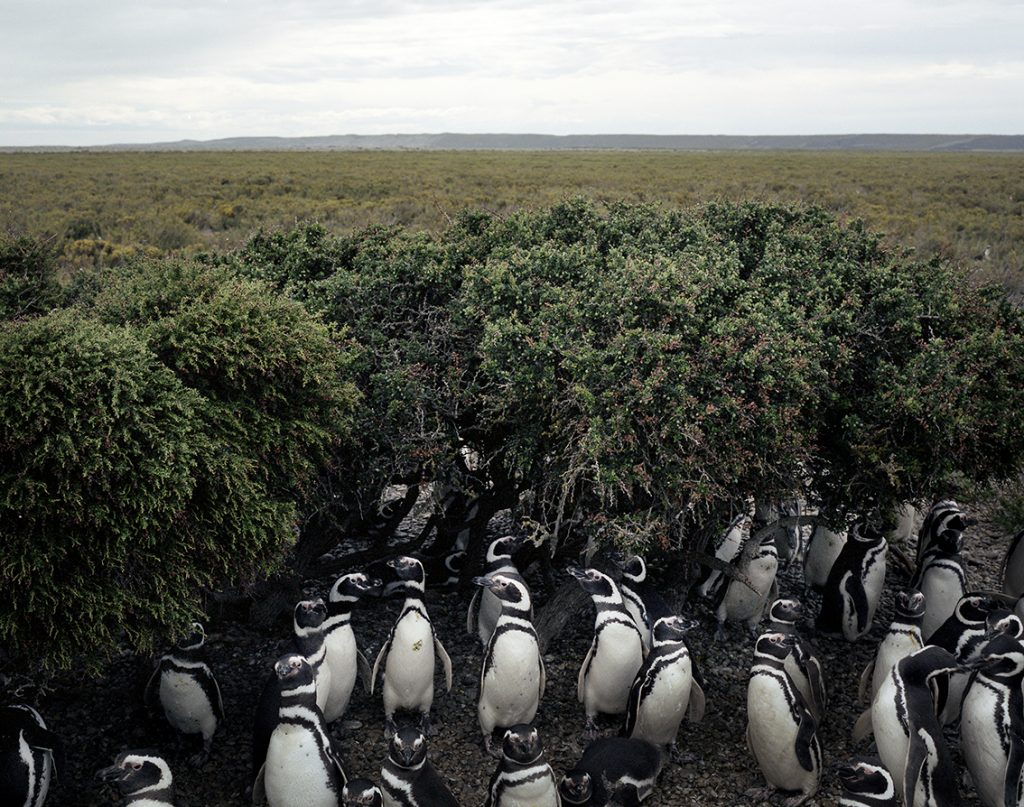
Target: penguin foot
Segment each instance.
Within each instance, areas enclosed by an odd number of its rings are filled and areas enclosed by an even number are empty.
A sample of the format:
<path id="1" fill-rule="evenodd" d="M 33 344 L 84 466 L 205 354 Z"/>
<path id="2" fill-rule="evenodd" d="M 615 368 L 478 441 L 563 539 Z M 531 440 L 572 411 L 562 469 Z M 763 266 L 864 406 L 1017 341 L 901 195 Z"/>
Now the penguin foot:
<path id="1" fill-rule="evenodd" d="M 429 713 L 422 713 L 421 715 L 419 727 L 421 732 L 427 737 L 432 737 L 437 735 L 437 729 L 432 724 Z"/>
<path id="2" fill-rule="evenodd" d="M 755 788 L 757 787 L 748 789 L 744 793 L 745 796 L 753 801 L 759 802 L 769 800 L 775 793 L 775 789 L 771 787 L 767 787 Z"/>
<path id="3" fill-rule="evenodd" d="M 798 807 L 809 799 L 812 794 L 808 793 L 802 793 L 786 799 L 783 802 L 784 807 Z"/>
<path id="4" fill-rule="evenodd" d="M 487 754 L 495 758 L 500 759 L 503 757 L 503 753 L 501 749 L 494 746 L 491 735 L 487 735 L 484 739 L 484 747 Z"/>
<path id="5" fill-rule="evenodd" d="M 680 750 L 674 742 L 669 747 L 669 756 L 672 761 L 678 764 L 683 765 L 693 764 L 699 760 L 699 756 L 692 752 L 685 752 Z"/>
<path id="6" fill-rule="evenodd" d="M 713 643 L 722 642 L 726 640 L 726 633 L 725 629 L 724 622 L 719 622 L 713 637 Z"/>
<path id="7" fill-rule="evenodd" d="M 398 729 L 397 725 L 392 717 L 386 717 L 385 722 L 384 734 L 385 740 L 391 741 L 389 740 L 397 733 Z"/>
<path id="8" fill-rule="evenodd" d="M 584 740 L 588 742 L 596 740 L 600 734 L 599 730 L 595 722 L 593 717 L 588 715 L 586 719 L 585 726 L 582 735 Z"/>
<path id="9" fill-rule="evenodd" d="M 189 757 L 188 762 L 189 766 L 196 768 L 201 768 L 208 760 L 210 756 L 210 750 L 204 748 L 203 750 Z"/>

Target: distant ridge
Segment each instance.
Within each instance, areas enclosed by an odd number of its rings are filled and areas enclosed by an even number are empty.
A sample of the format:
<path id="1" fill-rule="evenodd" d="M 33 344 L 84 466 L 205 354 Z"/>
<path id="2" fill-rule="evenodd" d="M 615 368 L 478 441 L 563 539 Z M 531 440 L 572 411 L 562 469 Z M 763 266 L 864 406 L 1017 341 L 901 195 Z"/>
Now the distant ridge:
<path id="1" fill-rule="evenodd" d="M 368 150 L 675 150 L 679 151 L 772 150 L 820 151 L 833 150 L 871 151 L 1006 152 L 1024 151 L 1024 135 L 865 134 L 761 136 L 604 134 L 599 135 L 485 134 L 440 133 L 434 134 L 338 135 L 308 137 L 240 137 L 201 141 L 193 140 L 80 147 L 54 146 L 0 147 L 4 151 L 341 151 Z"/>

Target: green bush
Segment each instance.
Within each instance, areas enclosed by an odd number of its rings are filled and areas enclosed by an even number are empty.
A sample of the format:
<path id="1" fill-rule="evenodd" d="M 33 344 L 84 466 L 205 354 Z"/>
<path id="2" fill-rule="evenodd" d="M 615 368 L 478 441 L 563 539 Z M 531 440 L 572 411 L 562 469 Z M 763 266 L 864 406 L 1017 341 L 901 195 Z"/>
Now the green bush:
<path id="1" fill-rule="evenodd" d="M 56 257 L 52 249 L 39 240 L 26 237 L 16 238 L 0 234 L 0 320 L 6 320 L 43 313 L 60 302 L 61 290 L 56 273 Z"/>
<path id="2" fill-rule="evenodd" d="M 161 261 L 98 273 L 74 308 L 5 327 L 0 332 L 0 472 L 2 543 L 0 582 L 10 595 L 0 607 L 0 641 L 16 658 L 37 658 L 48 666 L 95 665 L 111 650 L 122 625 L 131 644 L 146 650 L 199 615 L 205 588 L 254 580 L 276 567 L 296 534 L 296 504 L 351 424 L 357 393 L 346 377 L 351 358 L 329 330 L 297 305 L 272 293 L 260 284 L 194 264 Z"/>

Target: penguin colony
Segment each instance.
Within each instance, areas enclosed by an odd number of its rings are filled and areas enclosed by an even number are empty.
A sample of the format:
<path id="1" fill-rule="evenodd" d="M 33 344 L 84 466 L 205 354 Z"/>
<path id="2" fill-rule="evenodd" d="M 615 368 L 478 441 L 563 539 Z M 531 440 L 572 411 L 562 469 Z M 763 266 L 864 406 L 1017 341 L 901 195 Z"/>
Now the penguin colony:
<path id="1" fill-rule="evenodd" d="M 1003 592 L 971 591 L 960 556 L 970 522 L 954 501 L 942 499 L 928 513 L 919 532 L 915 586 L 897 592 L 894 619 L 860 679 L 858 696 L 866 708 L 850 731 L 873 757 L 828 761 L 818 731 L 827 714 L 825 670 L 808 637 L 807 601 L 776 598 L 779 564 L 804 570 L 805 588 L 821 591 L 815 632 L 859 642 L 872 626 L 886 576 L 886 540 L 863 521 L 843 531 L 772 529 L 753 507 L 730 524 L 714 548 L 715 557 L 733 570 L 707 569 L 690 592 L 710 603 L 719 640 L 737 623 L 752 635 L 746 710 L 746 744 L 767 788 L 746 793 L 753 800 L 778 791 L 788 807 L 802 804 L 817 793 L 824 775 L 836 775 L 845 806 L 958 807 L 964 787 L 973 787 L 984 807 L 1024 807 L 1024 606 L 1024 532 L 1011 541 L 1000 575 Z M 556 807 L 560 805 L 638 805 L 656 790 L 660 772 L 677 760 L 682 721 L 700 722 L 715 684 L 702 678 L 685 639 L 699 622 L 674 612 L 649 580 L 645 559 L 612 554 L 606 570 L 570 566 L 567 571 L 593 602 L 594 634 L 576 678 L 584 752 L 559 775 L 550 763 L 534 720 L 542 707 L 547 675 L 534 623 L 530 587 L 513 560 L 523 541 L 506 536 L 491 543 L 467 616 L 467 631 L 481 640 L 481 661 L 477 705 L 482 750 L 497 758 L 483 800 L 485 807 Z M 387 561 L 388 584 L 360 572 L 342 575 L 322 599 L 300 601 L 293 612 L 293 649 L 273 662 L 254 714 L 251 802 L 280 807 L 447 807 L 458 804 L 443 770 L 430 760 L 431 714 L 438 665 L 450 691 L 453 667 L 424 603 L 428 577 L 423 558 L 400 557 Z M 145 701 L 200 747 L 188 762 L 202 765 L 216 751 L 215 734 L 225 718 L 219 686 L 203 655 L 205 632 L 199 624 L 159 660 L 145 689 Z M 0 708 L 0 804 L 41 807 L 64 768 L 64 748 L 36 710 L 24 703 Z M 174 805 L 174 778 L 168 761 L 155 750 L 126 750 L 96 775 L 133 807 Z M 372 779 L 347 776 L 339 733 L 359 678 L 369 696 L 380 688 L 383 703 L 381 768 Z M 402 601 L 401 609 L 371 668 L 356 642 L 349 617 L 361 598 L 386 595 Z M 451 584 L 457 559 L 439 562 L 441 580 Z M 970 779 L 954 765 L 951 744 L 958 744 Z M 799 505 L 785 504 L 774 512 L 800 513 Z"/>

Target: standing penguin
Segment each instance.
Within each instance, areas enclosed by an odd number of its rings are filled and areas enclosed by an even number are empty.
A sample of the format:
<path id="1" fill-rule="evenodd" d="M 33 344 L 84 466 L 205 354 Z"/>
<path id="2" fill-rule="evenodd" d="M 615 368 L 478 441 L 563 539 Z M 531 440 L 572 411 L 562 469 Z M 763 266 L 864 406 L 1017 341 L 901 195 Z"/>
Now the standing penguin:
<path id="1" fill-rule="evenodd" d="M 817 631 L 827 635 L 841 634 L 849 642 L 857 641 L 871 629 L 875 612 L 884 587 L 887 543 L 882 532 L 860 521 L 852 527 L 849 538 L 832 567 L 824 588 L 822 606 L 816 623 Z"/>
<path id="2" fill-rule="evenodd" d="M 755 656 L 747 688 L 747 744 L 770 787 L 788 791 L 798 791 L 799 795 L 785 801 L 787 807 L 795 807 L 814 795 L 818 791 L 823 763 L 822 751 L 817 734 L 817 724 L 785 669 L 785 659 L 790 654 L 792 640 L 780 633 L 768 633 L 759 637 L 755 646 Z"/>
<path id="3" fill-rule="evenodd" d="M 473 634 L 475 630 L 485 648 L 503 608 L 500 601 L 488 588 L 475 590 L 467 611 L 467 633 Z M 485 577 L 498 574 L 513 578 L 525 583 L 518 571 L 513 560 L 513 555 L 523 544 L 522 539 L 512 536 L 503 536 L 491 542 L 486 553 L 484 572 Z"/>
<path id="4" fill-rule="evenodd" d="M 805 591 L 809 588 L 819 592 L 823 589 L 833 566 L 848 539 L 846 529 L 836 532 L 821 524 L 815 524 L 808 539 L 803 566 Z"/>
<path id="5" fill-rule="evenodd" d="M 378 669 L 383 669 L 383 697 L 385 716 L 385 735 L 389 740 L 397 729 L 394 719 L 395 712 L 400 708 L 420 713 L 420 727 L 424 734 L 430 734 L 430 710 L 433 702 L 435 653 L 440 656 L 444 669 L 447 692 L 452 688 L 452 670 L 451 661 L 443 645 L 436 636 L 424 604 L 425 578 L 422 563 L 417 559 L 405 556 L 387 562 L 401 581 L 405 596 L 402 610 L 377 656 L 371 675 L 371 695 L 375 685 Z"/>
<path id="6" fill-rule="evenodd" d="M 1010 541 L 1000 572 L 1000 579 L 1003 593 L 1016 598 L 1024 596 L 1024 530 L 1020 530 Z"/>
<path id="7" fill-rule="evenodd" d="M 921 650 L 900 660 L 892 669 L 875 696 L 871 710 L 871 721 L 880 759 L 891 774 L 897 791 L 901 794 L 906 807 L 959 807 L 961 802 L 956 783 L 956 772 L 937 716 L 933 692 L 934 682 L 957 669 L 956 659 L 945 649 L 927 645 Z"/>
<path id="8" fill-rule="evenodd" d="M 422 732 L 412 727 L 402 727 L 390 739 L 387 757 L 381 771 L 382 790 L 384 807 L 458 807 L 458 803 L 445 782 L 427 758 L 427 742 Z"/>
<path id="9" fill-rule="evenodd" d="M 278 721 L 272 733 L 266 752 L 266 759 L 257 776 L 253 789 L 254 804 L 264 797 L 271 807 L 336 807 L 346 778 L 342 765 L 333 748 L 322 713 L 316 703 L 316 686 L 312 668 L 302 655 L 288 654 L 280 658 L 273 667 L 280 682 L 280 703 Z"/>
<path id="10" fill-rule="evenodd" d="M 659 618 L 673 615 L 671 609 L 663 598 L 647 580 L 647 566 L 643 557 L 634 554 L 624 559 L 617 552 L 613 557 L 613 561 L 623 574 L 619 586 L 626 607 L 640 631 L 643 644 L 644 655 L 650 652 L 652 640 L 652 627 Z"/>
<path id="11" fill-rule="evenodd" d="M 539 650 L 537 635 L 530 620 L 530 595 L 524 582 L 502 574 L 496 574 L 489 577 L 474 577 L 474 583 L 490 590 L 501 602 L 502 612 L 486 645 L 481 672 L 478 705 L 478 716 L 487 753 L 500 756 L 500 751 L 492 747 L 492 735 L 496 728 L 504 729 L 533 721 L 545 688 L 545 670 Z"/>
<path id="12" fill-rule="evenodd" d="M 715 636 L 716 640 L 723 640 L 725 636 L 725 625 L 727 621 L 745 623 L 749 631 L 755 633 L 763 615 L 766 605 L 777 596 L 778 587 L 777 583 L 778 557 L 772 532 L 766 532 L 760 539 L 750 538 L 746 543 L 735 564 L 736 571 L 743 579 L 732 579 L 720 590 L 715 612 L 718 626 Z"/>
<path id="13" fill-rule="evenodd" d="M 804 700 L 805 704 L 820 726 L 826 712 L 827 702 L 827 693 L 822 664 L 813 645 L 798 633 L 797 625 L 802 615 L 802 604 L 794 599 L 776 599 L 769 607 L 768 615 L 769 623 L 769 632 L 781 633 L 790 638 L 791 650 L 785 661 L 785 669 Z"/>
<path id="14" fill-rule="evenodd" d="M 329 671 L 329 676 L 325 704 L 323 708 L 325 720 L 330 723 L 338 719 L 345 713 L 358 676 L 362 676 L 365 687 L 369 689 L 370 666 L 357 645 L 351 625 L 351 612 L 356 603 L 368 593 L 378 591 L 382 582 L 361 573 L 351 573 L 338 577 L 328 594 L 327 615 L 323 625 L 325 656 L 325 665 Z"/>
<path id="15" fill-rule="evenodd" d="M 1024 646 L 1016 636 L 998 632 L 985 646 L 977 660 L 970 664 L 978 671 L 964 696 L 960 728 L 961 748 L 970 774 L 984 807 L 1019 807 L 1024 801 L 1024 698 L 1021 691 L 1024 678 Z"/>
<path id="16" fill-rule="evenodd" d="M 579 672 L 577 690 L 578 700 L 584 704 L 586 716 L 585 734 L 591 738 L 597 734 L 596 717 L 599 713 L 617 715 L 627 711 L 630 688 L 643 661 L 642 639 L 634 621 L 627 611 L 617 585 L 606 575 L 593 568 L 584 570 L 571 566 L 568 571 L 591 597 L 596 609 L 594 638 Z"/>
<path id="17" fill-rule="evenodd" d="M 560 807 L 560 800 L 554 772 L 546 760 L 537 730 L 530 724 L 520 724 L 505 731 L 502 747 L 502 757 L 490 781 L 484 807 Z"/>
<path id="18" fill-rule="evenodd" d="M 140 750 L 122 751 L 115 759 L 114 764 L 97 772 L 97 777 L 106 782 L 116 784 L 124 799 L 124 804 L 128 807 L 174 807 L 174 789 L 172 773 L 166 761 L 154 751 Z"/>
<path id="19" fill-rule="evenodd" d="M 35 709 L 25 704 L 16 704 L 0 708 L 0 804 L 16 807 L 42 807 L 47 797 L 54 773 L 61 774 L 63 767 L 63 745 L 59 737 L 47 729 L 45 722 Z"/>
<path id="20" fill-rule="evenodd" d="M 381 791 L 372 781 L 362 778 L 358 778 L 347 781 L 342 790 L 341 807 L 383 807 L 383 797 Z"/>
<path id="21" fill-rule="evenodd" d="M 636 807 L 653 791 L 665 758 L 655 745 L 644 740 L 616 737 L 597 739 L 588 745 L 579 761 L 564 775 L 559 784 L 559 792 L 563 805 L 604 805 L 612 803 L 626 807 Z"/>
<path id="22" fill-rule="evenodd" d="M 193 623 L 189 636 L 177 643 L 173 650 L 161 658 L 147 684 L 145 694 L 146 703 L 152 705 L 158 697 L 168 722 L 176 729 L 186 735 L 201 734 L 203 742 L 202 751 L 190 759 L 193 765 L 202 765 L 209 756 L 213 737 L 224 716 L 223 704 L 220 690 L 212 671 L 200 656 L 207 637 L 201 623 Z"/>
<path id="23" fill-rule="evenodd" d="M 911 587 L 920 590 L 925 597 L 927 607 L 922 626 L 922 636 L 929 637 L 949 618 L 961 598 L 967 593 L 968 585 L 966 573 L 960 553 L 962 542 L 962 535 L 959 531 L 947 530 L 935 537 L 930 546 L 923 554 L 917 570 L 911 580 Z"/>
<path id="24" fill-rule="evenodd" d="M 680 722 L 688 711 L 694 723 L 704 718 L 705 696 L 699 684 L 694 680 L 691 657 L 684 640 L 686 635 L 697 623 L 678 616 L 661 617 L 655 624 L 653 647 L 636 676 L 630 691 L 625 725 L 623 733 L 626 737 L 642 739 L 663 749 L 674 751 Z"/>
<path id="25" fill-rule="evenodd" d="M 733 564 L 739 556 L 746 541 L 750 537 L 751 517 L 748 513 L 740 513 L 734 517 L 728 526 L 717 538 L 714 548 L 714 556 L 717 561 L 726 564 Z M 722 570 L 709 567 L 705 567 L 703 572 L 694 585 L 694 589 L 700 598 L 713 602 L 718 601 L 728 580 Z"/>
<path id="26" fill-rule="evenodd" d="M 876 760 L 863 759 L 841 764 L 837 772 L 842 789 L 841 797 L 839 803 L 840 807 L 899 807 L 899 799 L 890 772 Z"/>

